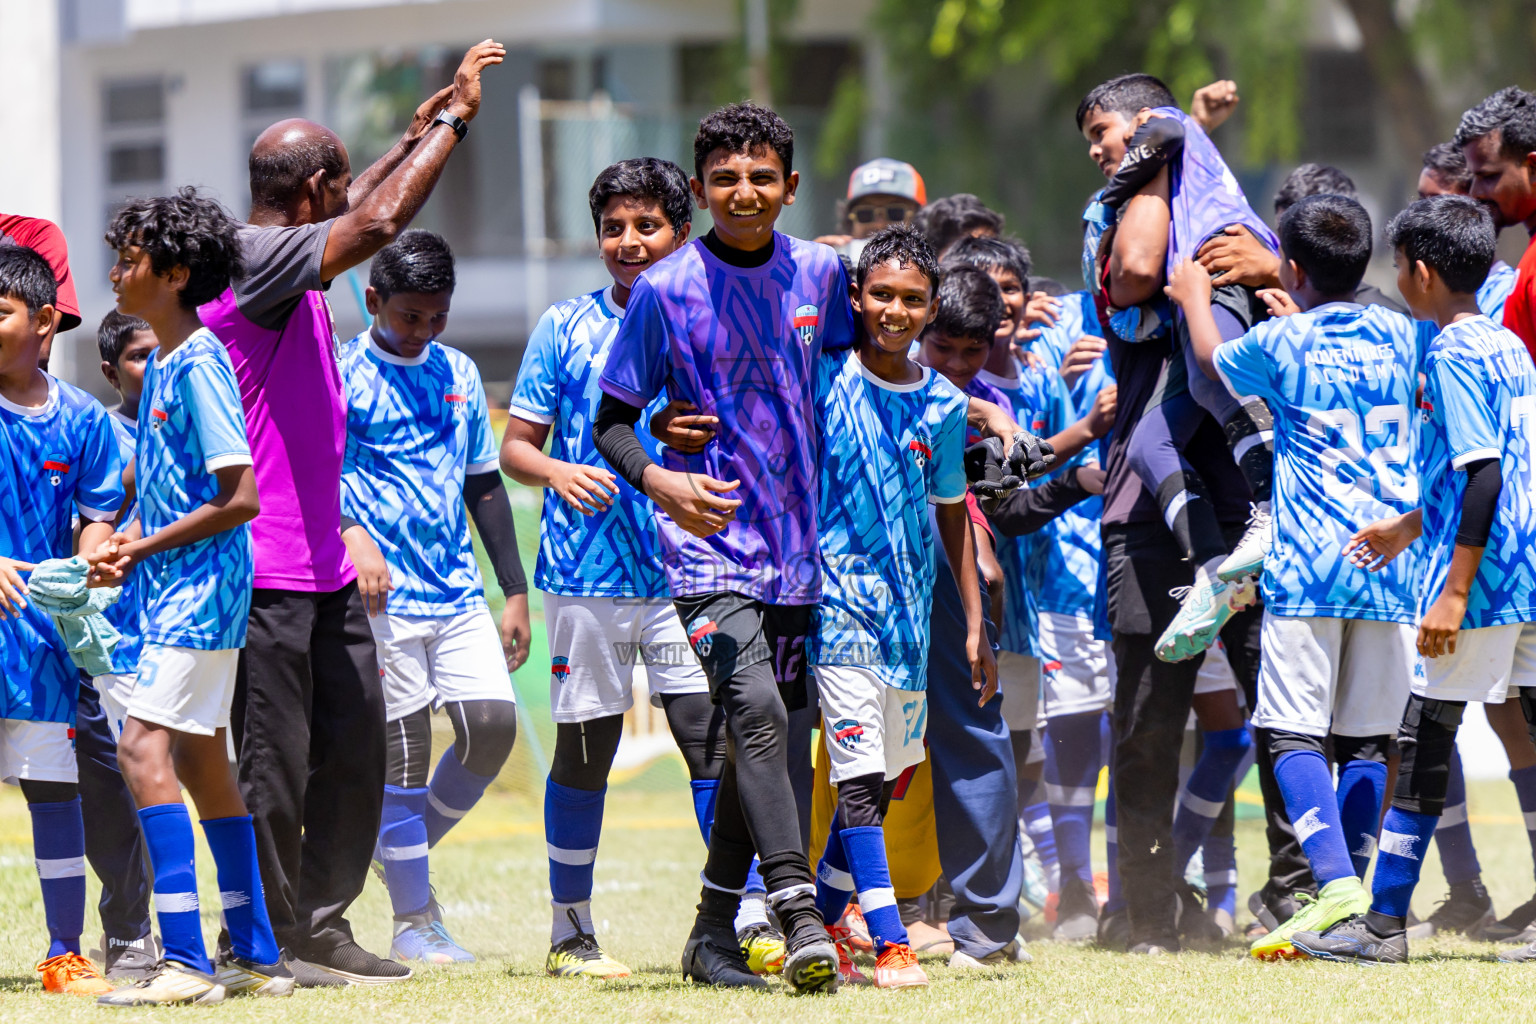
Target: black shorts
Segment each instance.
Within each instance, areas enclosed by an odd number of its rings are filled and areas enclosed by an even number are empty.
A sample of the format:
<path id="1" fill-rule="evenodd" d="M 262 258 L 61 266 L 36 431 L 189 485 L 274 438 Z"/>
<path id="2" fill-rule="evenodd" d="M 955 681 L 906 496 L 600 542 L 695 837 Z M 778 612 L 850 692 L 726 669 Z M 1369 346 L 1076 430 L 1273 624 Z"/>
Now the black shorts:
<path id="1" fill-rule="evenodd" d="M 815 605 L 773 605 L 730 592 L 715 592 L 710 594 L 674 598 L 674 605 L 708 680 L 712 702 L 720 704 L 719 687 L 743 669 L 766 661 L 770 663 L 787 710 L 794 711 L 806 707 L 807 699 L 805 646 Z"/>

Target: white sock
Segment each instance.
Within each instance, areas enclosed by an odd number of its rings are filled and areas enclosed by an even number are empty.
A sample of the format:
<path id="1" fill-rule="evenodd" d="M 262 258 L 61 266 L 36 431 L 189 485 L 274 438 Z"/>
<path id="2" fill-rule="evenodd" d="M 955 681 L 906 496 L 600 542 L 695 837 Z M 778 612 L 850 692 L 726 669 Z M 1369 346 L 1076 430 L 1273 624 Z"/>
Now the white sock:
<path id="1" fill-rule="evenodd" d="M 565 904 L 551 901 L 552 911 L 551 945 L 555 946 L 575 936 L 579 930 L 588 934 L 594 934 L 595 930 L 591 921 L 590 901 Z M 571 920 L 573 912 L 577 921 Z"/>
<path id="2" fill-rule="evenodd" d="M 768 924 L 766 901 L 766 894 L 761 892 L 748 892 L 741 896 L 739 908 L 734 924 L 735 930 L 739 933 L 754 925 Z"/>

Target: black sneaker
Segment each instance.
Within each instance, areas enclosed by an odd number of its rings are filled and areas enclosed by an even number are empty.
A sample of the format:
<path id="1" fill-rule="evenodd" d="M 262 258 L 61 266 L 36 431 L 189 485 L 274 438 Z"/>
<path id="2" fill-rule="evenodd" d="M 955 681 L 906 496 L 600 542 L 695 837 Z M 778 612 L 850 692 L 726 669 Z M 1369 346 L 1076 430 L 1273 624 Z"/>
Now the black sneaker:
<path id="1" fill-rule="evenodd" d="M 1226 936 L 1207 913 L 1203 893 L 1187 883 L 1182 883 L 1175 888 L 1179 906 L 1176 918 L 1181 943 L 1206 947 L 1220 945 Z"/>
<path id="2" fill-rule="evenodd" d="M 1245 930 L 1245 938 L 1252 940 L 1268 934 L 1295 915 L 1301 908 L 1300 902 L 1295 899 L 1293 893 L 1274 893 L 1267 884 L 1263 889 L 1251 893 L 1247 901 L 1248 909 L 1255 919 Z"/>
<path id="3" fill-rule="evenodd" d="M 1123 907 L 1099 917 L 1095 944 L 1101 948 L 1122 952 L 1128 950 L 1130 934 L 1130 919 L 1128 909 Z"/>
<path id="4" fill-rule="evenodd" d="M 1349 963 L 1390 964 L 1405 963 L 1409 957 L 1406 929 L 1394 927 L 1374 913 L 1351 916 L 1322 932 L 1295 932 L 1291 941 L 1296 950 L 1314 958 Z"/>
<path id="5" fill-rule="evenodd" d="M 1056 914 L 1056 921 L 1052 934 L 1053 940 L 1061 942 L 1080 942 L 1094 939 L 1098 933 L 1099 923 L 1099 908 L 1096 894 L 1091 884 L 1076 877 L 1062 879 Z"/>
<path id="6" fill-rule="evenodd" d="M 767 989 L 769 983 L 751 971 L 745 956 L 733 937 L 728 939 L 703 930 L 696 924 L 682 954 L 681 966 L 684 976 L 693 983 L 729 988 Z"/>
<path id="7" fill-rule="evenodd" d="M 351 983 L 347 980 L 293 956 L 285 950 L 281 953 L 280 962 L 292 974 L 297 988 L 306 989 L 336 987 L 346 987 Z"/>
<path id="8" fill-rule="evenodd" d="M 155 972 L 158 960 L 158 946 L 152 934 L 136 940 L 102 937 L 103 952 L 101 958 L 104 964 L 103 974 L 106 979 L 117 984 L 135 984 L 148 978 Z"/>
<path id="9" fill-rule="evenodd" d="M 1497 923 L 1491 900 L 1480 878 L 1475 878 L 1469 881 L 1454 884 L 1428 920 L 1408 926 L 1406 933 L 1408 939 L 1426 939 L 1438 934 L 1461 933 L 1474 940 L 1481 938 L 1488 926 Z"/>
<path id="10" fill-rule="evenodd" d="M 1536 922 L 1536 896 L 1534 896 L 1501 919 L 1486 926 L 1482 929 L 1481 937 L 1487 941 L 1505 942 L 1517 939 Z"/>
<path id="11" fill-rule="evenodd" d="M 355 943 L 350 941 L 330 949 L 304 951 L 298 958 L 311 966 L 352 984 L 361 985 L 387 984 L 407 980 L 413 976 L 412 970 L 403 964 L 378 957 Z"/>

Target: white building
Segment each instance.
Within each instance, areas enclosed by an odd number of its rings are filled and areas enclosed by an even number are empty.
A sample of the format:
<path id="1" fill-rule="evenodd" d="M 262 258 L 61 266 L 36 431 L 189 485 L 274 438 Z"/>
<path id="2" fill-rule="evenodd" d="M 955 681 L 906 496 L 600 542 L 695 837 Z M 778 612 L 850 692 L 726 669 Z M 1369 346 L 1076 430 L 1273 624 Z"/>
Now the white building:
<path id="1" fill-rule="evenodd" d="M 55 370 L 83 384 L 99 388 L 92 326 L 111 306 L 103 228 L 114 207 L 130 196 L 161 193 L 186 184 L 198 184 L 242 216 L 249 210 L 246 161 L 251 140 L 265 126 L 286 116 L 310 117 L 339 131 L 358 170 L 393 142 L 419 100 L 448 81 L 466 46 L 489 36 L 508 45 L 508 59 L 485 74 L 483 109 L 416 225 L 444 232 L 461 258 L 451 340 L 473 350 L 490 382 L 508 378 L 531 320 L 549 301 L 603 283 L 584 194 L 595 172 L 613 159 L 662 154 L 691 167 L 691 138 L 699 113 L 718 102 L 712 73 L 743 37 L 738 0 L 118 0 L 0 0 L 0 125 L 6 138 L 30 140 L 0 161 L 0 211 L 41 215 L 61 222 L 69 241 L 85 324 L 56 345 Z M 801 130 L 802 169 L 808 171 L 818 117 L 838 77 L 861 52 L 854 44 L 874 0 L 809 0 L 784 34 L 802 56 L 777 104 Z M 830 226 L 835 186 L 809 175 L 799 203 L 785 214 L 789 230 L 816 234 Z M 330 298 L 343 331 L 360 329 L 362 271 L 334 283 Z"/>

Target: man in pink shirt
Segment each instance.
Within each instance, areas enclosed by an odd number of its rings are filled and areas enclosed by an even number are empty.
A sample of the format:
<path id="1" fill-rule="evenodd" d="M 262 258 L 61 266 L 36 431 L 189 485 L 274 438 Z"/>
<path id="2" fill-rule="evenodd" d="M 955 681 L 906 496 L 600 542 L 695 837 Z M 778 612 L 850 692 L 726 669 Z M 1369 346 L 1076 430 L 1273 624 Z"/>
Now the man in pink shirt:
<path id="1" fill-rule="evenodd" d="M 503 46 L 488 39 L 468 51 L 451 85 L 423 104 L 397 146 L 353 180 L 345 147 L 333 132 L 296 118 L 272 125 L 257 138 L 250 157 L 252 212 L 241 232 L 246 271 L 223 296 L 199 310 L 203 320 L 227 346 L 240 386 L 262 509 L 252 525 L 256 577 L 246 647 L 242 653 L 233 713 L 242 793 L 253 817 L 268 912 L 285 959 L 301 986 L 388 982 L 410 977 L 412 971 L 356 945 L 344 912 L 364 886 L 379 826 L 385 779 L 385 707 L 368 615 L 382 610 L 390 582 L 382 555 L 361 527 L 340 517 L 340 494 L 347 407 L 335 356 L 338 343 L 324 290 L 341 272 L 365 262 L 403 230 L 423 205 L 481 103 L 480 73 L 506 55 Z"/>

